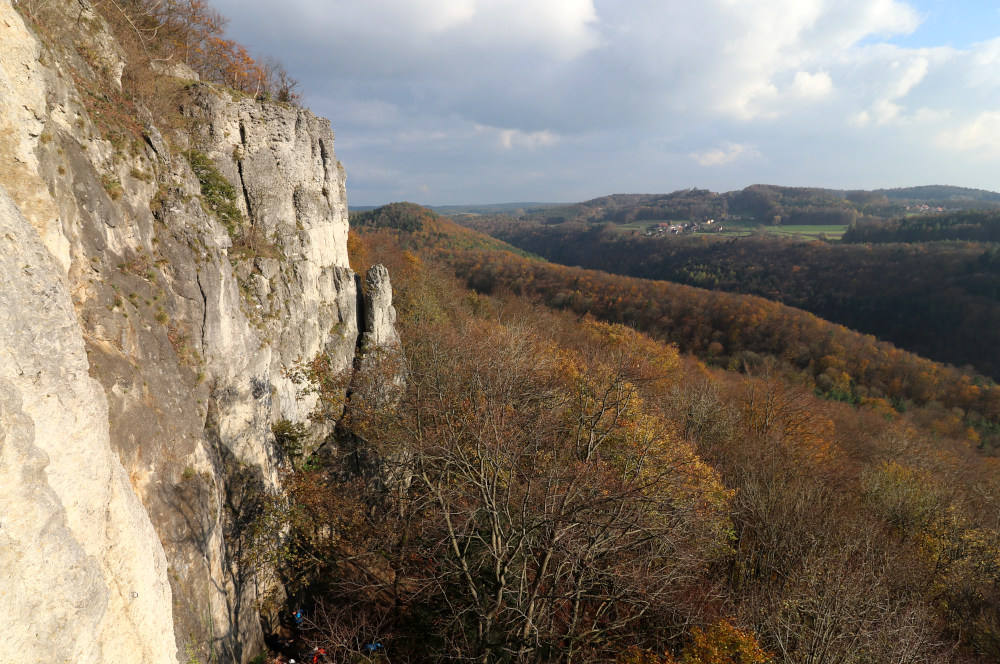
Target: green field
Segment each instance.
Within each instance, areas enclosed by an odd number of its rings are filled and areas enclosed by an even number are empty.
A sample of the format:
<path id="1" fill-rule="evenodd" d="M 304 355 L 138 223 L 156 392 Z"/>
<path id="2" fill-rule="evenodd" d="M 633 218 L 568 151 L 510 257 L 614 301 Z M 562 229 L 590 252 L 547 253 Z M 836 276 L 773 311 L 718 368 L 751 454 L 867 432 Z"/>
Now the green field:
<path id="1" fill-rule="evenodd" d="M 778 226 L 764 227 L 763 230 L 765 232 L 789 236 L 798 236 L 808 239 L 818 238 L 823 235 L 828 239 L 839 239 L 849 227 L 848 225 L 792 225 L 788 226 Z"/>
<path id="2" fill-rule="evenodd" d="M 684 221 L 664 220 L 656 220 L 652 221 L 648 220 L 633 222 L 626 224 L 615 224 L 621 231 L 634 231 L 645 232 L 650 225 L 661 223 L 688 223 Z"/>
<path id="3" fill-rule="evenodd" d="M 809 225 L 763 226 L 749 222 L 721 222 L 723 231 L 712 230 L 702 233 L 694 233 L 698 235 L 708 235 L 728 237 L 743 237 L 759 233 L 765 233 L 806 240 L 819 239 L 824 237 L 829 240 L 839 240 L 848 227 L 847 225 Z M 623 232 L 637 232 L 644 233 L 650 225 L 661 223 L 689 223 L 685 221 L 661 220 L 645 220 L 638 222 L 633 222 L 616 226 Z"/>

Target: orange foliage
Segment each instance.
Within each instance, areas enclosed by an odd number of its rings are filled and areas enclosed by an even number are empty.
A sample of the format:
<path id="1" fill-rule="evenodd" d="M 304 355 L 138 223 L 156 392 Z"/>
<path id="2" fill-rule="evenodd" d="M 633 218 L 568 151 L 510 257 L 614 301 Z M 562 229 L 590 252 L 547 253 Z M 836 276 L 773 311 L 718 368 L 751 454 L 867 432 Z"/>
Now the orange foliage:
<path id="1" fill-rule="evenodd" d="M 359 274 L 364 274 L 370 266 L 368 251 L 365 243 L 354 230 L 350 230 L 348 234 L 347 246 L 350 268 Z"/>
<path id="2" fill-rule="evenodd" d="M 515 371 L 507 352 L 496 375 L 529 376 L 548 366 L 546 388 L 562 395 L 559 403 L 501 410 L 476 441 L 494 435 L 495 424 L 508 426 L 503 445 L 539 425 L 574 432 L 574 451 L 610 471 L 596 485 L 598 499 L 614 491 L 637 463 L 654 477 L 688 477 L 636 495 L 663 500 L 693 517 L 687 550 L 716 562 L 696 572 L 700 616 L 685 619 L 710 625 L 695 629 L 648 620 L 616 644 L 635 646 L 610 652 L 622 664 L 755 664 L 771 661 L 765 647 L 797 661 L 814 647 L 832 647 L 836 653 L 865 653 L 866 661 L 951 661 L 944 649 L 964 646 L 992 654 L 999 643 L 997 503 L 1000 472 L 962 444 L 932 435 L 972 437 L 962 412 L 1000 413 L 1000 391 L 963 374 L 776 303 L 546 264 L 492 248 L 465 228 L 452 234 L 450 221 L 411 209 L 393 219 L 373 214 L 360 238 L 373 261 L 389 263 L 399 298 L 405 346 L 413 320 L 433 322 L 435 343 L 466 348 L 467 360 L 450 362 L 434 388 L 469 371 L 465 366 L 495 355 L 499 343 L 477 339 L 493 325 L 516 321 L 519 337 L 539 343 L 540 353 Z M 468 429 L 476 413 L 487 413 L 491 398 L 464 386 L 483 384 L 477 376 L 442 401 L 463 414 L 446 419 Z M 712 369 L 630 328 L 594 320 L 626 322 L 731 370 Z M 538 473 L 553 466 L 552 455 L 533 454 L 520 471 Z M 461 317 L 431 300 L 449 292 L 464 303 Z M 727 622 L 711 623 L 715 615 L 736 615 L 761 637 Z M 454 330 L 472 312 L 493 324 Z M 471 295 L 451 279 L 449 267 L 481 291 Z M 841 394 L 843 402 L 816 398 L 820 383 Z M 558 314 L 518 294 L 541 296 Z M 812 627 L 822 619 L 830 627 L 818 636 Z M 623 550 L 614 564 L 625 571 Z M 549 610 L 550 622 L 566 613 Z M 729 505 L 727 521 L 719 506 Z"/>
<path id="3" fill-rule="evenodd" d="M 264 90 L 266 75 L 262 68 L 243 46 L 232 40 L 214 36 L 206 40 L 204 53 L 204 67 L 214 80 L 228 87 L 256 96 Z"/>
<path id="4" fill-rule="evenodd" d="M 295 102 L 299 95 L 293 91 L 297 83 L 277 61 L 262 62 L 251 56 L 245 46 L 225 36 L 226 19 L 205 0 L 136 0 L 127 4 L 114 1 L 96 3 L 124 43 L 136 43 L 135 52 L 130 54 L 130 66 L 135 67 L 138 59 L 161 63 L 180 62 L 190 67 L 205 80 L 255 96 L 269 95 L 281 101 Z M 147 77 L 155 74 L 147 70 Z"/>

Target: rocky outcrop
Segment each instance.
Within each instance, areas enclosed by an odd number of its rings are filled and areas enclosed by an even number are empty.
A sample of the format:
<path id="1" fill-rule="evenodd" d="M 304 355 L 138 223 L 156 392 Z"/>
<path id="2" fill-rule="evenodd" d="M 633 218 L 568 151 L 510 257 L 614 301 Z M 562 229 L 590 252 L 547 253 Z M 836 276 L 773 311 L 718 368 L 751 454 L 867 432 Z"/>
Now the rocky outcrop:
<path id="1" fill-rule="evenodd" d="M 396 312 L 392 304 L 392 290 L 388 270 L 382 265 L 375 265 L 366 272 L 363 300 L 364 320 L 361 347 L 365 349 L 370 348 L 397 348 L 401 342 L 395 327 Z"/>
<path id="2" fill-rule="evenodd" d="M 369 278 L 369 304 L 359 303 L 359 279 L 348 266 L 345 182 L 328 123 L 299 108 L 249 99 L 193 81 L 175 86 L 186 131 L 161 132 L 140 105 L 130 112 L 141 121 L 114 125 L 108 108 L 132 102 L 118 95 L 124 63 L 120 51 L 86 0 L 52 0 L 44 5 L 53 17 L 44 41 L 9 3 L 0 3 L 0 155 L 0 208 L 0 549 L 0 610 L 6 635 L 0 639 L 0 661 L 147 662 L 246 662 L 261 650 L 260 590 L 272 583 L 252 563 L 259 545 L 246 520 L 260 494 L 279 491 L 283 456 L 270 429 L 279 420 L 308 423 L 313 445 L 326 436 L 328 424 L 307 422 L 315 404 L 287 375 L 295 363 L 326 352 L 334 370 L 351 370 L 362 330 L 367 344 L 397 344 L 387 274 Z M 204 155 L 235 190 L 239 227 L 222 224 L 191 165 L 194 154 Z M 375 317 L 363 331 L 358 311 Z"/>
<path id="3" fill-rule="evenodd" d="M 262 104 L 249 98 L 234 98 L 205 85 L 190 88 L 182 105 L 185 116 L 195 121 L 194 143 L 204 150 L 228 180 L 236 185 L 238 205 L 257 238 L 273 246 L 281 259 L 262 257 L 242 265 L 237 274 L 266 335 L 273 340 L 275 366 L 287 366 L 325 349 L 334 360 L 334 371 L 349 369 L 358 334 L 357 287 L 347 256 L 347 211 L 344 172 L 333 151 L 334 136 L 328 122 L 303 109 L 279 104 Z M 299 420 L 310 412 L 315 402 L 301 399 L 291 382 L 276 375 L 273 385 L 282 416 Z"/>

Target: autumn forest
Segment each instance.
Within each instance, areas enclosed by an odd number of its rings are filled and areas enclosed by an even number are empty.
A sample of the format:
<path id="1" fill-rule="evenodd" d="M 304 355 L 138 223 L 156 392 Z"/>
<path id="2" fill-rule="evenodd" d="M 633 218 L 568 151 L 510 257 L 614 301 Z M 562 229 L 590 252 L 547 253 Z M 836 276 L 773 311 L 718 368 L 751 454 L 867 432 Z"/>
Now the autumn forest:
<path id="1" fill-rule="evenodd" d="M 408 203 L 352 214 L 351 254 L 356 271 L 383 262 L 393 276 L 402 352 L 381 354 L 350 385 L 352 407 L 338 424 L 339 444 L 297 459 L 287 482 L 293 504 L 283 516 L 295 536 L 275 562 L 291 592 L 310 608 L 310 640 L 349 651 L 378 637 L 396 661 L 612 661 L 636 663 L 860 662 L 986 662 L 1000 657 L 1000 467 L 993 455 L 1000 418 L 1000 389 L 984 374 L 943 364 L 770 299 L 557 265 Z M 303 384 L 314 385 L 335 413 L 347 386 L 318 360 L 301 367 Z"/>

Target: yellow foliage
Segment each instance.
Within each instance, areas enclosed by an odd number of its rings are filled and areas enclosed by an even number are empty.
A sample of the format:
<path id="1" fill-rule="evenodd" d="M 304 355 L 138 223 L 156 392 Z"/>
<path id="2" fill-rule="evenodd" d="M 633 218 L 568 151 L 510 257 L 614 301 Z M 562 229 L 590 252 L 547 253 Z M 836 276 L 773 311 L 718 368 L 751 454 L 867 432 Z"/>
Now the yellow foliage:
<path id="1" fill-rule="evenodd" d="M 761 648 L 754 634 L 748 630 L 739 629 L 726 620 L 722 620 L 712 625 L 707 629 L 693 628 L 693 641 L 685 647 L 681 659 L 681 664 L 763 664 L 772 661 L 772 657 Z"/>
<path id="2" fill-rule="evenodd" d="M 892 460 L 865 471 L 862 478 L 863 497 L 883 519 L 906 534 L 926 528 L 939 517 L 944 505 L 943 491 L 939 484 L 926 470 L 905 466 Z"/>
<path id="3" fill-rule="evenodd" d="M 619 664 L 767 664 L 773 661 L 773 657 L 762 649 L 752 631 L 737 628 L 724 618 L 705 629 L 695 627 L 692 631 L 692 639 L 684 648 L 678 658 L 668 653 L 660 654 L 634 647 L 627 650 L 618 660 Z"/>

